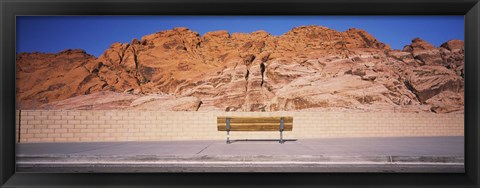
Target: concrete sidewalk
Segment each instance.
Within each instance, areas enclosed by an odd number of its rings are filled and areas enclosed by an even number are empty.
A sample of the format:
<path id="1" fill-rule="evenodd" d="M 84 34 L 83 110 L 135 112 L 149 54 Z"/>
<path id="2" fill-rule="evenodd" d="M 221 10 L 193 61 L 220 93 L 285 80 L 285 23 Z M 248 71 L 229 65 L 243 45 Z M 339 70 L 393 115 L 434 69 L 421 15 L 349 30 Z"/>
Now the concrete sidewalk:
<path id="1" fill-rule="evenodd" d="M 250 141 L 238 140 L 226 145 L 224 140 L 206 141 L 169 141 L 147 142 L 108 142 L 86 143 L 33 143 L 17 145 L 17 170 L 28 172 L 46 171 L 51 172 L 204 172 L 247 172 L 251 171 L 260 172 L 464 172 L 464 137 L 399 137 L 395 138 L 339 138 L 290 140 L 281 145 L 275 140 Z"/>

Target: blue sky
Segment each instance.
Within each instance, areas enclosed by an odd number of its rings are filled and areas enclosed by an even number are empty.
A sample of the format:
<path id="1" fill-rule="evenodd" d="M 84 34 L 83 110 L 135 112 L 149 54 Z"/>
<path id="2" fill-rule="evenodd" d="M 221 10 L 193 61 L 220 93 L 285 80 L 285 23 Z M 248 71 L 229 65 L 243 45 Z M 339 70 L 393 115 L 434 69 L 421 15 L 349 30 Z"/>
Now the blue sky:
<path id="1" fill-rule="evenodd" d="M 159 31 L 171 29 L 175 27 L 186 27 L 201 34 L 211 31 L 220 30 L 227 30 L 231 33 L 238 32 L 251 32 L 259 30 L 264 30 L 274 35 L 281 35 L 296 27 L 304 25 L 316 25 L 325 26 L 340 31 L 344 31 L 352 27 L 366 30 L 380 41 L 388 44 L 394 49 L 401 49 L 405 45 L 409 44 L 413 38 L 419 37 L 437 46 L 451 39 L 464 39 L 464 16 L 458 16 L 18 16 L 16 22 L 17 35 L 16 40 L 16 52 L 51 52 L 56 53 L 65 49 L 84 49 L 89 53 L 98 57 L 114 42 L 128 43 L 134 38 L 140 38 L 145 35 L 151 34 Z"/>

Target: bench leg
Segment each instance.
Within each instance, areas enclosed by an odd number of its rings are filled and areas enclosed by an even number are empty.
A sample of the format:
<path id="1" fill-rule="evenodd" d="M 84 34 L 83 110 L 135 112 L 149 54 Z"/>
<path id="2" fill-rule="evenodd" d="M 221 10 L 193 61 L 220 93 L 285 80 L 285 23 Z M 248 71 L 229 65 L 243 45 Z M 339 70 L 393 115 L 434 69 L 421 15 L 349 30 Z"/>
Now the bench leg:
<path id="1" fill-rule="evenodd" d="M 283 136 L 283 131 L 280 131 L 280 139 L 279 143 L 283 144 L 284 143 Z"/>
<path id="2" fill-rule="evenodd" d="M 230 135 L 228 130 L 227 133 L 227 139 L 226 143 L 229 144 L 231 143 L 229 137 L 230 139 Z"/>

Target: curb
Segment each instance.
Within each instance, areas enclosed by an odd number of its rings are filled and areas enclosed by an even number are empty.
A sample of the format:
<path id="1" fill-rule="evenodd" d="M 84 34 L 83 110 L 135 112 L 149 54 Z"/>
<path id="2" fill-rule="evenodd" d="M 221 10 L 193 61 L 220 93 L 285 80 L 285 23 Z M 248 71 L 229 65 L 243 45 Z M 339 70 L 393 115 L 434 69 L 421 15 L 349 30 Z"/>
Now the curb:
<path id="1" fill-rule="evenodd" d="M 463 157 L 441 156 L 342 156 L 223 156 L 141 156 L 75 156 L 63 157 L 59 156 L 53 157 L 29 156 L 17 157 L 16 170 L 20 172 L 41 172 L 70 173 L 74 172 L 87 173 L 93 172 L 108 173 L 141 172 L 151 172 L 155 173 L 162 172 L 176 173 L 180 172 L 185 173 L 191 172 L 195 173 L 202 172 L 223 173 L 234 172 L 238 173 L 253 172 L 270 173 L 286 172 L 313 173 L 329 172 L 378 173 L 400 172 L 413 173 L 465 173 L 465 166 L 463 161 Z"/>
<path id="2" fill-rule="evenodd" d="M 358 164 L 365 163 L 431 163 L 437 164 L 446 163 L 464 163 L 464 156 L 326 156 L 304 155 L 289 155 L 285 156 L 273 155 L 217 155 L 213 156 L 205 155 L 186 155 L 168 156 L 146 155 L 118 156 L 109 156 L 61 155 L 51 155 L 23 156 L 19 155 L 17 158 L 17 163 L 22 164 L 49 163 L 53 164 L 57 163 L 61 163 L 65 164 L 70 163 L 81 163 L 85 164 L 94 163 L 98 164 L 105 163 L 133 164 L 138 163 L 193 163 L 191 162 L 200 163 L 274 163 L 289 164 L 326 163 L 354 163 Z"/>

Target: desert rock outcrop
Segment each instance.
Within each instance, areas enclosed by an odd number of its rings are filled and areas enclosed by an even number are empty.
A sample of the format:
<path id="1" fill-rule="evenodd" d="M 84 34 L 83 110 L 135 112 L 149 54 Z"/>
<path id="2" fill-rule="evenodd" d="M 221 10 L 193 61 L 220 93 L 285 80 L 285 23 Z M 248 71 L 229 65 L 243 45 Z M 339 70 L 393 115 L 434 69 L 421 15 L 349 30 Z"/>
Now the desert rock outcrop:
<path id="1" fill-rule="evenodd" d="M 129 43 L 113 43 L 98 59 L 80 50 L 66 50 L 57 54 L 23 53 L 17 55 L 17 100 L 19 109 L 124 109 L 190 111 L 293 111 L 316 110 L 348 110 L 450 113 L 463 111 L 464 74 L 464 43 L 459 40 L 452 40 L 436 47 L 417 37 L 401 50 L 394 50 L 363 30 L 353 28 L 342 32 L 319 26 L 300 26 L 280 36 L 273 36 L 264 30 L 251 33 L 230 33 L 226 31 L 208 32 L 202 36 L 186 28 L 177 28 L 156 33 L 133 40 Z M 106 100 L 97 98 L 111 98 Z"/>

